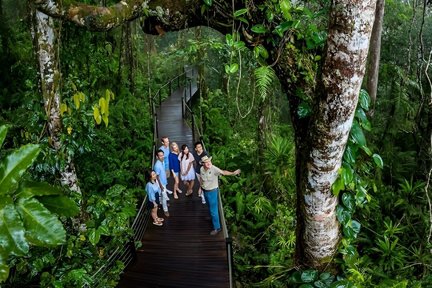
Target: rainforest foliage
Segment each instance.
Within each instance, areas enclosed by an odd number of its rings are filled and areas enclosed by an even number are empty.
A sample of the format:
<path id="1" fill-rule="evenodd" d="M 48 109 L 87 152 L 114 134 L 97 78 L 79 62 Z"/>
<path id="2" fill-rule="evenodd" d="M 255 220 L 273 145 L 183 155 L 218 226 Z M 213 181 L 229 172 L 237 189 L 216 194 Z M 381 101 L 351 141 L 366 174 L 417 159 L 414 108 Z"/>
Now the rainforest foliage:
<path id="1" fill-rule="evenodd" d="M 199 27 L 152 36 L 142 32 L 140 18 L 106 32 L 90 32 L 65 21 L 58 22 L 61 113 L 60 150 L 53 149 L 47 130 L 47 115 L 44 108 L 33 41 L 31 12 L 25 1 L 0 0 L 0 176 L 0 283 L 6 287 L 23 287 L 34 285 L 45 287 L 79 287 L 92 282 L 91 277 L 117 247 L 128 242 L 133 232 L 130 227 L 144 194 L 144 169 L 151 166 L 153 141 L 153 124 L 150 99 L 164 83 L 183 72 L 185 65 L 199 67 L 200 95 L 193 103 L 197 124 L 215 164 L 228 170 L 242 169 L 241 177 L 222 179 L 221 187 L 226 219 L 234 245 L 234 278 L 238 287 L 432 287 L 432 209 L 430 181 L 432 170 L 431 152 L 432 30 L 431 6 L 428 2 L 391 0 L 385 2 L 377 99 L 370 99 L 365 85 L 361 91 L 338 179 L 332 186 L 332 193 L 340 199 L 336 210 L 342 237 L 331 265 L 321 271 L 295 266 L 296 228 L 296 142 L 288 98 L 270 65 L 265 64 L 273 38 L 286 36 L 284 49 L 290 50 L 300 75 L 286 75 L 293 83 L 304 82 L 314 87 L 325 43 L 329 1 L 309 1 L 293 8 L 298 1 L 261 1 L 269 4 L 257 6 L 266 14 L 267 24 L 277 18 L 285 20 L 271 31 L 263 24 L 250 24 L 255 37 L 271 34 L 266 43 L 248 47 L 235 30 L 225 35 L 206 27 Z M 301 119 L 308 122 L 314 111 L 315 96 L 305 90 L 297 92 L 301 99 L 296 112 Z M 60 175 L 72 158 L 76 169 L 81 194 L 62 186 Z M 103 287 L 114 287 L 125 264 L 118 262 L 103 282 Z M 246 8 L 232 12 L 235 19 L 249 26 Z M 81 1 L 95 5 L 110 5 L 118 1 L 88 1 Z M 295 46 L 289 38 L 304 39 L 304 47 Z M 214 3 L 202 0 L 202 14 Z M 166 86 L 161 92 L 162 99 L 168 97 L 169 91 Z"/>

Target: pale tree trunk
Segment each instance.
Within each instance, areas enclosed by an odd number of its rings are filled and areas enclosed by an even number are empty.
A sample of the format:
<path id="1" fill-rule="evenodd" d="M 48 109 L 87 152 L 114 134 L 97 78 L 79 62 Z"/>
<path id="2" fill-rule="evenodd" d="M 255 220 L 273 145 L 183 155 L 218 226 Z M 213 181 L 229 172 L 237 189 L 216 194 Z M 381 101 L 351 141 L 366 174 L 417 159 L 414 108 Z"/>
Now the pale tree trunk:
<path id="1" fill-rule="evenodd" d="M 321 93 L 318 109 L 315 114 L 309 134 L 310 151 L 305 166 L 300 184 L 300 217 L 297 221 L 298 225 L 297 246 L 301 251 L 297 251 L 301 263 L 312 267 L 319 268 L 329 263 L 335 254 L 340 239 L 339 226 L 336 216 L 336 207 L 339 201 L 332 193 L 331 188 L 338 175 L 338 170 L 341 166 L 342 159 L 352 123 L 364 74 L 371 32 L 374 19 L 375 0 L 365 1 L 334 1 L 331 10 L 326 56 L 322 72 L 321 82 L 317 90 Z"/>
<path id="2" fill-rule="evenodd" d="M 60 74 L 58 60 L 58 53 L 57 32 L 54 27 L 54 22 L 51 17 L 37 10 L 35 11 L 35 42 L 39 67 L 40 78 L 45 110 L 48 117 L 47 129 L 49 136 L 49 143 L 57 152 L 61 147 L 60 134 L 62 129 L 60 111 L 61 98 L 59 89 L 60 87 Z M 61 172 L 61 184 L 67 186 L 72 190 L 81 194 L 77 179 L 76 171 L 72 161 L 69 157 L 66 161 L 66 165 Z"/>
<path id="3" fill-rule="evenodd" d="M 332 3 L 325 61 L 316 89 L 316 95 L 320 98 L 311 120 L 307 117 L 302 119 L 297 116 L 297 110 L 301 100 L 296 96 L 292 81 L 287 75 L 294 75 L 299 72 L 288 51 L 283 52 L 275 67 L 282 85 L 293 100 L 290 99 L 292 115 L 296 136 L 297 160 L 296 175 L 298 203 L 297 222 L 297 259 L 299 264 L 320 269 L 330 262 L 336 252 L 340 236 L 335 211 L 338 201 L 331 191 L 331 187 L 337 177 L 337 171 L 341 166 L 342 158 L 351 126 L 365 69 L 370 37 L 375 13 L 375 1 L 371 0 L 343 1 L 339 0 Z M 199 25 L 206 25 L 225 33 L 230 33 L 233 8 L 224 1 L 215 0 L 205 15 L 200 14 L 201 0 L 162 0 L 156 1 L 124 0 L 110 7 L 95 7 L 87 5 L 70 4 L 64 7 L 64 12 L 45 4 L 50 0 L 35 0 L 38 4 L 40 9 L 49 14 L 75 23 L 90 30 L 107 30 L 125 21 L 144 15 L 144 6 L 148 15 L 143 30 L 149 33 L 158 34 L 156 27 L 162 27 L 164 31 L 178 30 Z M 263 23 L 262 14 L 257 13 L 250 17 L 256 17 L 255 23 Z M 244 1 L 235 1 L 236 9 L 244 8 Z M 268 47 L 272 50 L 270 55 L 279 55 L 278 47 Z M 308 83 L 300 83 L 304 89 Z"/>
<path id="4" fill-rule="evenodd" d="M 377 0 L 375 18 L 370 42 L 369 57 L 368 69 L 367 74 L 367 90 L 371 100 L 372 108 L 369 112 L 372 116 L 373 113 L 377 96 L 377 91 L 379 71 L 380 56 L 381 44 L 381 39 L 382 29 L 384 17 L 384 12 L 385 0 Z"/>

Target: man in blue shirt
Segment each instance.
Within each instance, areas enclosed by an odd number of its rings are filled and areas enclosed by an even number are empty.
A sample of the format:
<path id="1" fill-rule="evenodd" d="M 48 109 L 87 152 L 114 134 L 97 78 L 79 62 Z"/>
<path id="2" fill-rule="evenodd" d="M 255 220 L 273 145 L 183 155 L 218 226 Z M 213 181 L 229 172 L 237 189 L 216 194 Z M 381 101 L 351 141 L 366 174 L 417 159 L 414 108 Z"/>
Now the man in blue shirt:
<path id="1" fill-rule="evenodd" d="M 153 169 L 155 172 L 157 176 L 157 180 L 160 188 L 162 192 L 160 196 L 160 198 L 164 212 L 164 214 L 168 217 L 169 215 L 167 202 L 169 199 L 167 193 L 166 185 L 168 183 L 165 171 L 164 158 L 164 153 L 161 149 L 156 152 L 156 158 L 157 158 Z"/>
<path id="2" fill-rule="evenodd" d="M 170 151 L 169 144 L 169 138 L 165 136 L 161 138 L 161 141 L 163 145 L 158 149 L 162 150 L 164 153 L 164 167 L 166 175 L 166 178 L 169 178 L 170 174 L 169 160 L 168 159 Z"/>

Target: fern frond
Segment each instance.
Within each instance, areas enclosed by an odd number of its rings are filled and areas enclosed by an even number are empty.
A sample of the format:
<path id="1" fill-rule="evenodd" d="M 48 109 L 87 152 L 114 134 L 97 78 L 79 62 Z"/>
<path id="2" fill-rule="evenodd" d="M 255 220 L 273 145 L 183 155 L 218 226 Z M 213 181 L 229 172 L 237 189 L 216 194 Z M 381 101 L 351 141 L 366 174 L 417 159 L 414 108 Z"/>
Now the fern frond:
<path id="1" fill-rule="evenodd" d="M 277 78 L 276 77 L 274 70 L 269 66 L 262 66 L 256 69 L 255 69 L 254 73 L 256 80 L 256 86 L 259 93 L 263 100 L 265 100 L 271 87 L 272 81 Z"/>

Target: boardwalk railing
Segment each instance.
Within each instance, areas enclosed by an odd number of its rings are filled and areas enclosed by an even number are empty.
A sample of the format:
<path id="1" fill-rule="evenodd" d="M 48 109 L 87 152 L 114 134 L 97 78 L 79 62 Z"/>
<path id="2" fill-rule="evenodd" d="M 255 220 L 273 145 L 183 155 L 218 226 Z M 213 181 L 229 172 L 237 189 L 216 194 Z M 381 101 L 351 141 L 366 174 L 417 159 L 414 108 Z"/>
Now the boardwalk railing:
<path id="1" fill-rule="evenodd" d="M 135 257 L 135 242 L 140 241 L 143 237 L 149 222 L 149 211 L 146 207 L 147 199 L 146 195 L 142 202 L 135 218 L 131 226 L 133 234 L 129 242 L 122 246 L 118 246 L 103 265 L 90 277 L 90 283 L 82 287 L 104 287 L 110 272 L 114 269 L 119 261 L 123 263 L 125 268 Z M 154 164 L 156 148 L 159 141 L 157 108 L 163 102 L 162 95 L 163 89 L 168 87 L 169 95 L 171 95 L 174 84 L 178 89 L 182 83 L 185 87 L 185 92 L 182 103 L 182 111 L 183 118 L 191 122 L 193 137 L 194 143 L 198 138 L 203 144 L 205 150 L 205 145 L 202 138 L 202 134 L 196 124 L 195 116 L 191 107 L 187 104 L 194 95 L 191 78 L 188 79 L 187 74 L 194 76 L 195 70 L 191 68 L 181 74 L 171 79 L 167 83 L 160 87 L 153 97 L 150 97 L 151 112 L 153 117 L 153 145 L 151 158 L 152 168 Z M 229 235 L 224 215 L 222 202 L 219 193 L 219 208 L 222 226 L 222 231 L 226 242 L 227 252 L 227 260 L 229 271 L 229 276 L 230 288 L 233 288 L 232 269 L 232 240 Z"/>
<path id="2" fill-rule="evenodd" d="M 197 140 L 195 136 L 198 136 L 199 141 L 201 141 L 204 150 L 208 151 L 203 140 L 202 134 L 199 130 L 199 127 L 195 124 L 197 123 L 194 112 L 188 104 L 192 98 L 192 87 L 190 84 L 189 89 L 189 93 L 191 94 L 187 95 L 186 88 L 182 102 L 182 115 L 185 120 L 190 121 L 192 132 L 193 142 L 196 142 Z M 218 195 L 219 210 L 219 214 L 221 219 L 222 232 L 224 236 L 226 245 L 227 253 L 227 261 L 229 272 L 229 287 L 232 288 L 233 286 L 232 268 L 233 262 L 232 239 L 229 235 L 224 214 L 224 210 L 220 192 Z"/>
<path id="3" fill-rule="evenodd" d="M 115 269 L 118 262 L 119 261 L 123 263 L 125 268 L 135 257 L 135 242 L 140 241 L 143 237 L 149 222 L 149 211 L 146 207 L 147 199 L 146 195 L 139 208 L 136 216 L 131 226 L 133 234 L 129 242 L 122 246 L 116 247 L 104 264 L 90 277 L 89 283 L 82 286 L 86 288 L 93 287 L 91 288 L 104 287 L 107 279 L 111 271 Z M 156 111 L 156 107 L 160 105 L 163 100 L 162 95 L 163 89 L 168 87 L 169 95 L 172 93 L 173 86 L 176 85 L 178 89 L 182 83 L 186 86 L 186 74 L 193 70 L 192 68 L 171 79 L 165 84 L 161 86 L 150 100 L 151 109 L 153 121 L 153 145 L 151 159 L 151 168 L 154 164 L 155 154 L 158 141 L 158 120 Z"/>

